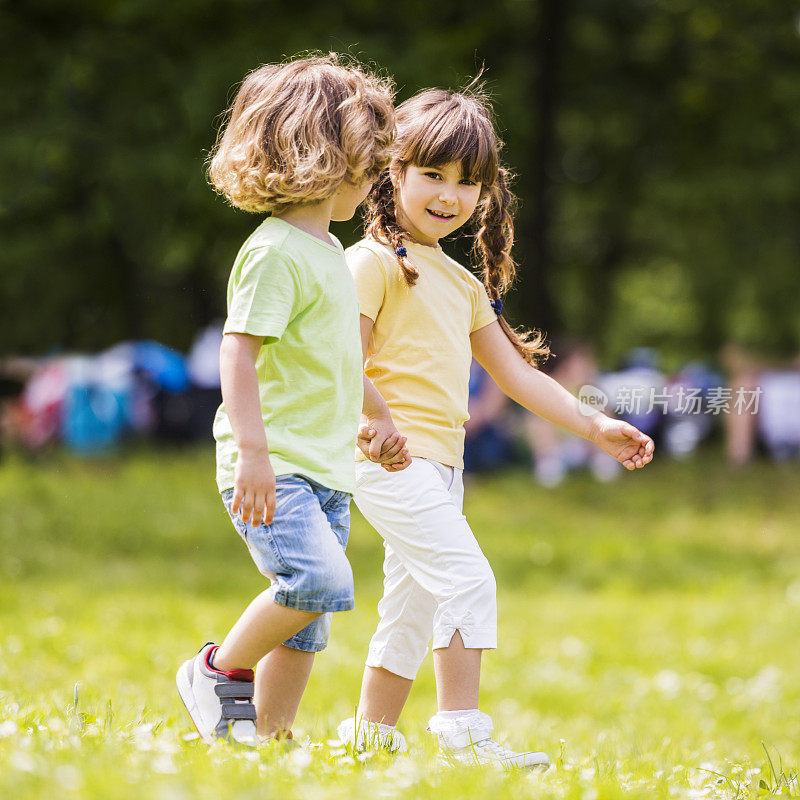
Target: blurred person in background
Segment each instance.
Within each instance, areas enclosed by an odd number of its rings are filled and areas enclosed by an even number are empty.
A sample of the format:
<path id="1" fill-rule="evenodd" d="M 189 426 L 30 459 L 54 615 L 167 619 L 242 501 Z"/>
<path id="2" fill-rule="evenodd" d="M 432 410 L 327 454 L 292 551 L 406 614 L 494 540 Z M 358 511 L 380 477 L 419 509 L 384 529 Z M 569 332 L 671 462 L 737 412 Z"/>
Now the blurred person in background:
<path id="1" fill-rule="evenodd" d="M 727 460 L 734 466 L 745 466 L 760 448 L 773 459 L 780 461 L 800 457 L 800 355 L 791 360 L 766 359 L 730 342 L 723 350 L 722 361 L 727 373 L 731 399 L 731 408 L 725 416 L 725 445 Z"/>
<path id="2" fill-rule="evenodd" d="M 667 451 L 676 458 L 687 458 L 706 439 L 711 435 L 715 428 L 714 400 L 722 383 L 721 376 L 702 362 L 690 362 L 675 375 L 668 379 L 664 396 L 664 405 L 659 407 L 664 416 L 662 434 Z"/>
<path id="3" fill-rule="evenodd" d="M 613 480 L 619 475 L 621 465 L 609 455 L 595 447 L 585 439 L 553 425 L 535 414 L 525 414 L 525 432 L 531 455 L 533 476 L 541 485 L 549 487 L 559 485 L 569 471 L 580 468 L 589 468 L 596 479 L 605 482 Z M 604 383 L 599 373 L 593 349 L 589 343 L 565 338 L 561 340 L 556 339 L 552 345 L 553 357 L 544 367 L 548 374 L 572 394 L 577 395 L 581 387 L 588 385 L 598 386 Z M 613 409 L 607 409 L 607 413 L 613 413 Z"/>
<path id="4" fill-rule="evenodd" d="M 602 375 L 600 386 L 609 399 L 608 409 L 612 414 L 645 432 L 657 442 L 663 429 L 665 408 L 658 404 L 653 404 L 650 399 L 663 396 L 667 382 L 665 376 L 658 367 L 659 356 L 654 349 L 646 347 L 637 347 L 629 351 L 620 370 Z"/>
<path id="5" fill-rule="evenodd" d="M 476 360 L 473 360 L 470 371 L 469 386 L 469 402 L 468 406 L 469 418 L 465 423 L 464 468 L 465 473 L 482 472 L 490 471 L 510 462 L 514 456 L 514 419 L 510 417 L 513 404 Z"/>

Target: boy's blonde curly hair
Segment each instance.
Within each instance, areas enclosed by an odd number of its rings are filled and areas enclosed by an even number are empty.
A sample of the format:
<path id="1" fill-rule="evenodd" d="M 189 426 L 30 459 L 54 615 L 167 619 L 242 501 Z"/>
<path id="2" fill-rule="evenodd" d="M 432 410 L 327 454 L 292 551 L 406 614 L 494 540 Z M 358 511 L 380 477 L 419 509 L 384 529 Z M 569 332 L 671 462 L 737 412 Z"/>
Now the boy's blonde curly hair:
<path id="1" fill-rule="evenodd" d="M 288 205 L 318 201 L 330 196 L 344 180 L 355 183 L 376 177 L 389 161 L 389 149 L 395 137 L 395 123 L 392 86 L 388 80 L 372 74 L 352 60 L 331 53 L 300 58 L 279 64 L 264 65 L 248 74 L 241 85 L 210 155 L 209 178 L 215 189 L 233 205 L 249 212 L 272 212 Z"/>

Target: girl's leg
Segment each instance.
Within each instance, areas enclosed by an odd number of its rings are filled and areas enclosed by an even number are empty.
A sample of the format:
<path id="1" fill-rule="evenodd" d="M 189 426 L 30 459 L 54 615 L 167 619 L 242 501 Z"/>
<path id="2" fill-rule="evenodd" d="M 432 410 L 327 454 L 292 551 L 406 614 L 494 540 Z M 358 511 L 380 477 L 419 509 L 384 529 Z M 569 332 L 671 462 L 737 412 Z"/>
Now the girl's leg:
<path id="1" fill-rule="evenodd" d="M 379 623 L 370 643 L 356 719 L 392 726 L 396 725 L 409 694 L 418 668 L 426 653 L 436 606 L 435 598 L 419 586 L 410 575 L 390 545 L 386 542 L 384 565 L 384 593 L 378 605 Z"/>
<path id="2" fill-rule="evenodd" d="M 444 711 L 478 709 L 481 660 L 482 650 L 465 648 L 461 634 L 456 630 L 448 647 L 433 650 L 434 669 L 437 689 L 438 711 Z"/>
<path id="3" fill-rule="evenodd" d="M 432 630 L 441 711 L 477 708 L 481 650 L 496 648 L 496 588 L 493 574 L 461 511 L 463 493 L 460 472 L 417 458 L 404 472 L 390 474 L 366 462 L 359 467 L 362 480 L 356 493 L 356 505 L 386 541 L 384 596 L 379 606 L 381 621 L 370 645 L 367 667 L 380 668 L 399 677 L 414 678 Z M 370 689 L 373 683 L 381 688 L 391 680 L 380 673 L 368 672 L 361 705 L 382 713 L 390 723 L 400 711 L 383 704 Z"/>
<path id="4" fill-rule="evenodd" d="M 357 719 L 363 719 L 371 722 L 382 723 L 395 727 L 410 692 L 413 683 L 412 679 L 404 678 L 381 667 L 365 666 L 357 715 Z"/>
<path id="5" fill-rule="evenodd" d="M 290 732 L 313 665 L 315 653 L 296 649 L 280 644 L 260 660 L 256 669 L 254 701 L 258 718 L 258 733 L 261 737 L 278 735 Z"/>

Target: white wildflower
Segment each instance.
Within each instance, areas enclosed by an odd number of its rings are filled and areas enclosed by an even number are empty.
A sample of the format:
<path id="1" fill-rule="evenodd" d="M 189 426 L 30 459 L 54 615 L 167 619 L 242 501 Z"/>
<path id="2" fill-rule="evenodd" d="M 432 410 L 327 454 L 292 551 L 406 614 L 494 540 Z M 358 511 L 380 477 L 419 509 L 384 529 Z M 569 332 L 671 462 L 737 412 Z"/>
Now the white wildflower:
<path id="1" fill-rule="evenodd" d="M 174 774 L 178 772 L 178 770 L 171 756 L 165 753 L 160 753 L 151 761 L 151 767 L 154 772 L 161 774 Z"/>
<path id="2" fill-rule="evenodd" d="M 54 776 L 60 787 L 68 791 L 76 791 L 82 787 L 82 777 L 81 772 L 76 766 L 66 764 L 58 766 L 55 770 Z"/>
<path id="3" fill-rule="evenodd" d="M 787 586 L 785 597 L 787 602 L 791 605 L 800 605 L 800 579 L 795 580 Z"/>
<path id="4" fill-rule="evenodd" d="M 289 760 L 293 767 L 299 771 L 303 770 L 312 764 L 313 760 L 312 754 L 304 748 L 298 747 L 291 752 L 289 756 Z"/>
<path id="5" fill-rule="evenodd" d="M 653 678 L 653 683 L 658 690 L 663 694 L 670 697 L 676 696 L 680 691 L 682 687 L 682 680 L 680 675 L 672 670 L 662 670 Z"/>
<path id="6" fill-rule="evenodd" d="M 574 636 L 567 636 L 560 641 L 560 649 L 562 654 L 569 658 L 577 660 L 582 660 L 588 657 L 589 653 L 589 647 L 580 639 Z"/>
<path id="7" fill-rule="evenodd" d="M 18 771 L 32 773 L 36 771 L 37 764 L 35 759 L 30 754 L 20 751 L 14 751 L 10 757 L 9 762 L 12 768 Z"/>

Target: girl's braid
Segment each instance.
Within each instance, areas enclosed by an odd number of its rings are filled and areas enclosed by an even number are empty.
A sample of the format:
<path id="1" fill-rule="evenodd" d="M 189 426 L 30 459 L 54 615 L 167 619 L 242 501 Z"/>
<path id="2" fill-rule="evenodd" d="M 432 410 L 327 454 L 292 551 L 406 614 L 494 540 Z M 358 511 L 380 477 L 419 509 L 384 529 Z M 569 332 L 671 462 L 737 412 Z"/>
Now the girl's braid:
<path id="1" fill-rule="evenodd" d="M 501 167 L 496 180 L 483 203 L 478 223 L 479 227 L 474 243 L 474 253 L 483 265 L 482 278 L 493 300 L 500 300 L 513 282 L 515 275 L 515 265 L 510 255 L 514 237 L 513 219 L 511 212 L 514 199 L 507 185 L 509 176 L 507 170 Z"/>
<path id="2" fill-rule="evenodd" d="M 513 283 L 515 276 L 515 265 L 510 253 L 513 244 L 514 232 L 512 212 L 514 197 L 508 187 L 510 176 L 507 170 L 500 166 L 496 180 L 489 189 L 486 197 L 479 207 L 481 211 L 478 221 L 478 230 L 475 236 L 473 251 L 482 264 L 482 278 L 495 310 L 502 330 L 527 362 L 539 366 L 546 361 L 550 353 L 545 337 L 539 330 L 528 331 L 512 328 L 502 315 L 502 298 Z"/>
<path id="3" fill-rule="evenodd" d="M 394 189 L 387 169 L 378 180 L 373 188 L 369 197 L 367 219 L 371 220 L 366 229 L 365 234 L 370 237 L 388 242 L 394 251 L 402 272 L 403 278 L 408 286 L 413 286 L 419 277 L 419 272 L 408 256 L 402 241 L 405 232 L 397 222 L 395 211 Z"/>

